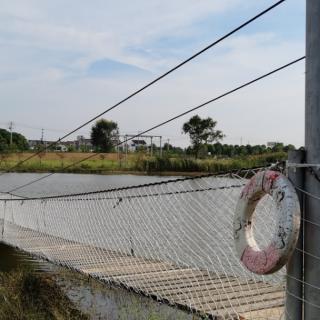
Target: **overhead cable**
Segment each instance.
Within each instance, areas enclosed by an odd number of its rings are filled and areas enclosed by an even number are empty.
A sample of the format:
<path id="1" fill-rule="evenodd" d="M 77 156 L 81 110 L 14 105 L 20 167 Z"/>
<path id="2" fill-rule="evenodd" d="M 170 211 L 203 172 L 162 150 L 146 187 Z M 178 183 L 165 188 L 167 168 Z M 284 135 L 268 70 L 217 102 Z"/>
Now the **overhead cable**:
<path id="1" fill-rule="evenodd" d="M 140 93 L 151 86 L 175 71 L 205 52 L 218 44 L 245 27 L 264 15 L 280 5 L 287 0 L 280 0 L 275 3 L 266 9 L 262 11 L 253 17 L 232 30 L 226 34 L 191 56 L 177 65 L 145 85 L 141 88 L 135 91 L 128 96 L 121 100 L 115 104 L 109 107 L 105 110 L 74 129 L 60 138 L 56 141 L 51 143 L 44 148 L 42 148 L 37 152 L 26 158 L 22 160 L 10 168 L 1 173 L 0 172 L 0 176 L 8 172 L 10 172 L 32 158 L 42 153 L 45 149 L 50 148 L 61 142 L 61 141 L 84 127 L 122 104 Z"/>

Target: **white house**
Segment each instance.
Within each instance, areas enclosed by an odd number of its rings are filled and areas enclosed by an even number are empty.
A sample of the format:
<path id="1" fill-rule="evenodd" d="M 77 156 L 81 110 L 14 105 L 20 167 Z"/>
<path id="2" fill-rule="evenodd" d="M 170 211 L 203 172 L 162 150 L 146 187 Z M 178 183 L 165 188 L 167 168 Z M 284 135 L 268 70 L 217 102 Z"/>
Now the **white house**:
<path id="1" fill-rule="evenodd" d="M 147 148 L 147 144 L 145 140 L 133 140 L 129 142 L 128 143 L 128 151 L 134 152 L 141 148 Z"/>
<path id="2" fill-rule="evenodd" d="M 58 144 L 60 145 L 56 145 L 55 150 L 56 151 L 65 152 L 69 151 L 68 150 L 67 146 L 63 144 Z"/>

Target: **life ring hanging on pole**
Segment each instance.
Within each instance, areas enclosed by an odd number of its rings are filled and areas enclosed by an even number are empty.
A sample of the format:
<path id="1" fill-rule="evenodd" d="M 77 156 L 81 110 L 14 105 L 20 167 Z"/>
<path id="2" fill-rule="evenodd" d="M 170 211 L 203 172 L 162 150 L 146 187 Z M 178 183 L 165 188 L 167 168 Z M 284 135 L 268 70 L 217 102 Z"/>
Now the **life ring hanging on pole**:
<path id="1" fill-rule="evenodd" d="M 295 248 L 299 234 L 300 222 L 300 207 L 298 198 L 294 188 L 291 183 L 285 176 L 278 172 L 267 170 L 269 171 L 262 171 L 253 176 L 242 191 L 236 207 L 236 211 L 233 224 L 234 232 L 234 238 L 237 255 L 246 268 L 257 274 L 267 274 L 274 273 L 285 265 Z M 276 204 L 278 221 L 277 230 L 273 236 L 270 244 L 264 249 L 260 249 L 255 240 L 253 232 L 253 224 L 252 220 L 256 206 L 261 199 L 266 194 L 271 195 Z"/>

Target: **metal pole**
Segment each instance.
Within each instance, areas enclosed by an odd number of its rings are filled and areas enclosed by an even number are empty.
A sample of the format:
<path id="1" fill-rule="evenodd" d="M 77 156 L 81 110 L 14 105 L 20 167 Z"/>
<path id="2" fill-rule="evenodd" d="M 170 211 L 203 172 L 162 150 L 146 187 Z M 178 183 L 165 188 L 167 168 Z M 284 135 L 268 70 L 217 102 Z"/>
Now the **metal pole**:
<path id="1" fill-rule="evenodd" d="M 306 95 L 305 118 L 305 135 L 306 163 L 311 164 L 320 164 L 320 0 L 307 0 L 306 56 Z M 307 195 L 305 196 L 305 219 L 313 223 L 305 222 L 304 248 L 305 252 L 304 261 L 304 278 L 305 282 L 304 293 L 304 315 L 306 320 L 316 320 L 320 319 L 320 291 L 316 288 L 320 286 L 320 262 L 318 257 L 320 257 L 320 201 Z M 320 172 L 319 168 L 311 168 L 305 172 L 305 190 L 309 193 L 315 195 L 320 196 Z"/>
<path id="2" fill-rule="evenodd" d="M 125 134 L 125 142 L 126 140 L 125 145 L 125 164 L 127 167 L 127 163 L 128 149 L 128 142 L 126 141 L 128 138 L 127 134 L 126 136 Z"/>
<path id="3" fill-rule="evenodd" d="M 303 221 L 301 221 L 300 233 L 296 248 L 290 260 L 287 265 L 287 281 L 286 286 L 287 290 L 286 303 L 286 318 L 292 320 L 302 320 L 302 302 L 301 298 L 303 297 L 303 252 L 300 250 L 303 250 Z M 304 170 L 301 168 L 288 167 L 288 176 L 293 185 L 301 189 L 304 189 Z M 305 155 L 304 150 L 293 150 L 289 151 L 288 158 L 288 163 L 303 163 Z M 301 211 L 303 214 L 303 194 L 297 190 L 298 196 L 300 201 Z"/>
<path id="4" fill-rule="evenodd" d="M 160 159 L 162 156 L 162 136 L 160 136 Z"/>
<path id="5" fill-rule="evenodd" d="M 151 141 L 150 152 L 151 158 L 153 155 L 153 136 L 150 137 Z"/>
<path id="6" fill-rule="evenodd" d="M 12 120 L 9 124 L 10 136 L 10 148 L 12 145 L 13 141 L 12 137 L 13 131 L 12 133 L 13 127 L 13 123 Z"/>

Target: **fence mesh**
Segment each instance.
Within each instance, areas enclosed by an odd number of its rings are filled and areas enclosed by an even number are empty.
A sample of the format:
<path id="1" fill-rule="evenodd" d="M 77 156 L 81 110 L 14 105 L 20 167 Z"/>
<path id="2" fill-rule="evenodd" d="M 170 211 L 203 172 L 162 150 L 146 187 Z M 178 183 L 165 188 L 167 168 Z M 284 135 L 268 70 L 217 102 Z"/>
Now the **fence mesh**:
<path id="1" fill-rule="evenodd" d="M 258 276 L 251 273 L 242 266 L 235 254 L 233 242 L 233 218 L 237 201 L 241 191 L 252 171 L 242 171 L 234 173 L 174 180 L 152 184 L 75 195 L 27 199 L 1 194 L 0 199 L 1 235 L 2 241 L 25 251 L 92 276 L 106 282 L 123 287 L 168 303 L 217 319 L 280 319 L 283 313 L 285 276 L 284 270 L 268 276 Z M 265 196 L 256 209 L 255 234 L 260 248 L 267 245 L 276 225 L 275 205 L 269 196 Z"/>

